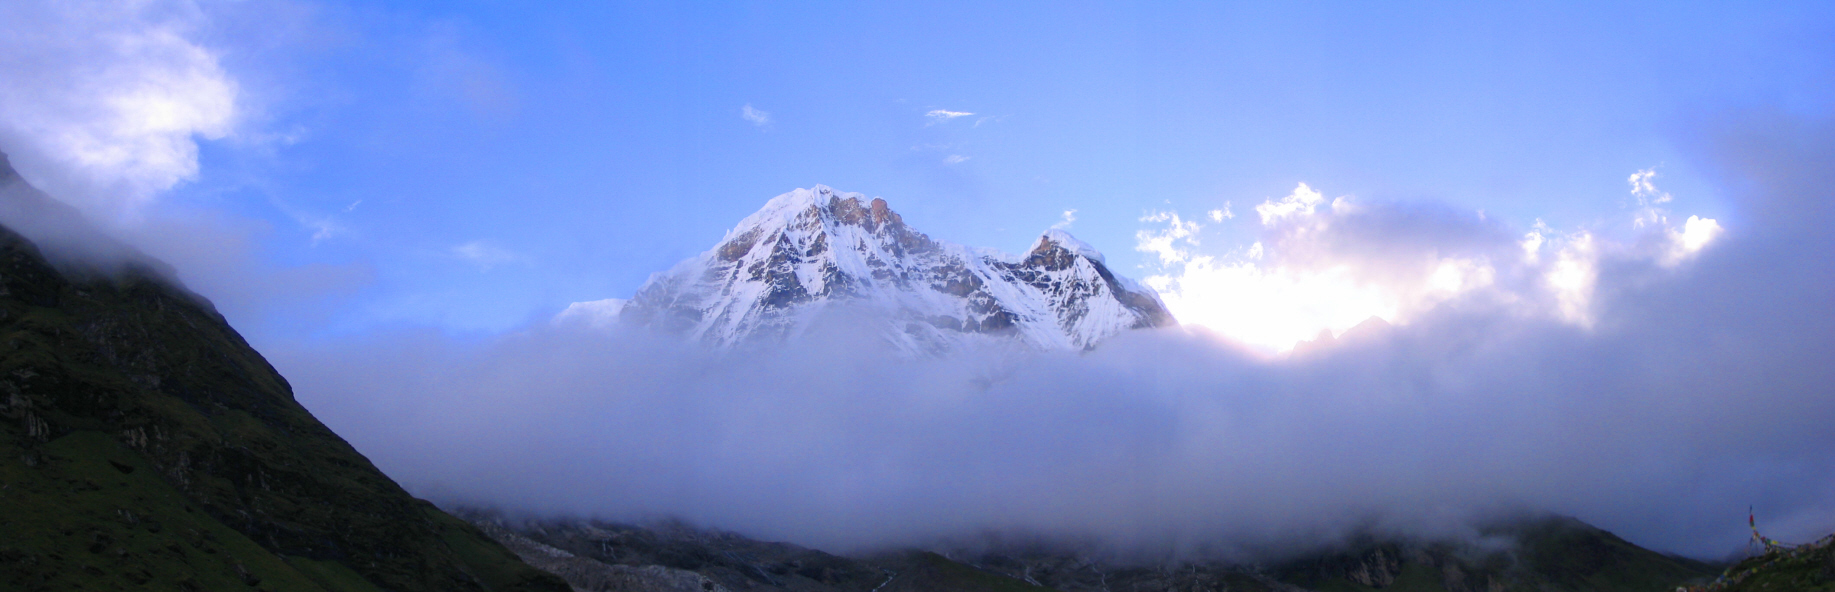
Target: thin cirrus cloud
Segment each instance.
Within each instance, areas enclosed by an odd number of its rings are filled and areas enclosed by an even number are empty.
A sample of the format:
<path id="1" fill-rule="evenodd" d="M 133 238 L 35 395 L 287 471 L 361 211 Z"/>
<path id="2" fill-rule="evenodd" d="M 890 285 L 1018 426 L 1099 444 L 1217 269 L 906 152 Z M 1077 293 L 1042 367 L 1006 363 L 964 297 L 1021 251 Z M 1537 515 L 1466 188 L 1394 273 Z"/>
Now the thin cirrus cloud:
<path id="1" fill-rule="evenodd" d="M 770 113 L 753 107 L 750 103 L 743 105 L 741 112 L 741 116 L 744 120 L 761 129 L 769 128 L 772 124 L 773 120 Z"/>
<path id="2" fill-rule="evenodd" d="M 951 111 L 943 109 L 937 109 L 926 112 L 925 115 L 930 121 L 925 125 L 931 125 L 948 121 L 956 118 L 974 115 L 974 113 L 970 112 Z"/>
<path id="3" fill-rule="evenodd" d="M 482 271 L 487 272 L 502 265 L 519 261 L 523 258 L 512 252 L 485 241 L 475 240 L 450 247 L 449 252 L 455 257 L 477 267 Z"/>

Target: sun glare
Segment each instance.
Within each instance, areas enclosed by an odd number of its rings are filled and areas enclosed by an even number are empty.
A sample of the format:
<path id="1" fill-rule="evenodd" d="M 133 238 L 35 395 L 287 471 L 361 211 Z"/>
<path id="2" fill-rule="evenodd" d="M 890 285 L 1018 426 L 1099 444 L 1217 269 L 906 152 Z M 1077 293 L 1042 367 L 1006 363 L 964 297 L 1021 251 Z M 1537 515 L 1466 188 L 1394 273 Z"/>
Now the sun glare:
<path id="1" fill-rule="evenodd" d="M 1293 350 L 1298 343 L 1328 335 L 1334 338 L 1374 317 L 1399 326 L 1449 300 L 1486 289 L 1527 314 L 1540 314 L 1584 328 L 1593 324 L 1592 302 L 1602 257 L 1637 259 L 1672 268 L 1698 255 L 1724 231 L 1715 220 L 1691 216 L 1681 225 L 1671 227 L 1669 213 L 1659 206 L 1672 200 L 1653 185 L 1654 171 L 1642 171 L 1631 177 L 1633 195 L 1639 198 L 1633 227 L 1660 237 L 1657 251 L 1635 249 L 1585 231 L 1557 232 L 1539 220 L 1513 245 L 1496 245 L 1506 252 L 1517 249 L 1522 254 L 1493 263 L 1491 248 L 1432 244 L 1409 251 L 1382 245 L 1396 237 L 1344 231 L 1364 209 L 1344 196 L 1331 200 L 1302 182 L 1288 195 L 1256 206 L 1263 239 L 1221 257 L 1198 252 L 1205 224 L 1181 218 L 1176 212 L 1153 212 L 1140 220 L 1162 228 L 1137 232 L 1137 250 L 1155 255 L 1163 272 L 1147 277 L 1145 282 L 1159 292 L 1169 311 L 1186 326 L 1197 326 L 1271 356 Z M 1496 285 L 1499 264 L 1536 280 L 1505 288 Z M 1209 216 L 1212 223 L 1221 223 L 1227 217 Z"/>

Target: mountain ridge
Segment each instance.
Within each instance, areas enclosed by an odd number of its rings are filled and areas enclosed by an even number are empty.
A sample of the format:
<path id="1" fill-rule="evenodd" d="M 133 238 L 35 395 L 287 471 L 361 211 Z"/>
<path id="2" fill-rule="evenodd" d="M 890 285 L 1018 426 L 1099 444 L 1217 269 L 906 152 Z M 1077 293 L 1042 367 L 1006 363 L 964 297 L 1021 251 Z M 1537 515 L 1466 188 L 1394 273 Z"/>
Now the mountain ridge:
<path id="1" fill-rule="evenodd" d="M 1085 350 L 1126 330 L 1170 326 L 1177 323 L 1151 289 L 1111 271 L 1099 251 L 1056 228 L 1043 233 L 1024 254 L 1013 255 L 936 240 L 908 226 L 886 201 L 819 185 L 778 195 L 729 230 L 715 247 L 651 277 L 629 301 L 600 305 L 622 321 L 675 333 L 718 347 L 800 336 L 821 312 L 843 305 L 864 306 L 886 317 L 879 333 L 903 353 L 918 354 L 945 352 L 975 341 L 1012 341 L 1045 350 Z"/>
<path id="2" fill-rule="evenodd" d="M 0 223 L 0 374 L 0 505 L 0 588 L 12 590 L 71 590 L 80 589 L 376 591 L 389 590 L 566 591 L 565 582 L 528 566 L 475 528 L 410 495 L 296 401 L 286 380 L 208 303 L 138 252 L 82 253 L 55 265 L 33 241 Z M 81 227 L 82 218 L 12 175 L 0 180 L 0 210 L 43 213 L 77 237 L 101 233 Z M 83 256 L 125 257 L 89 262 Z"/>
<path id="3" fill-rule="evenodd" d="M 661 585 L 669 580 L 709 583 L 713 590 L 856 592 L 903 590 L 1055 590 L 1066 592 L 1221 590 L 1276 592 L 1670 592 L 1679 586 L 1708 581 L 1717 566 L 1651 551 L 1573 518 L 1549 514 L 1526 515 L 1485 524 L 1474 539 L 1457 537 L 1423 538 L 1366 533 L 1333 543 L 1320 542 L 1313 550 L 1251 560 L 1208 558 L 1201 554 L 1159 558 L 1117 556 L 1097 546 L 1018 537 L 971 538 L 916 547 L 894 547 L 852 555 L 836 555 L 787 543 L 754 540 L 735 533 L 667 521 L 641 525 L 582 519 L 511 519 L 492 511 L 456 508 L 456 512 L 531 561 L 566 577 L 576 588 L 595 591 L 597 582 L 648 579 L 660 590 L 689 590 Z"/>

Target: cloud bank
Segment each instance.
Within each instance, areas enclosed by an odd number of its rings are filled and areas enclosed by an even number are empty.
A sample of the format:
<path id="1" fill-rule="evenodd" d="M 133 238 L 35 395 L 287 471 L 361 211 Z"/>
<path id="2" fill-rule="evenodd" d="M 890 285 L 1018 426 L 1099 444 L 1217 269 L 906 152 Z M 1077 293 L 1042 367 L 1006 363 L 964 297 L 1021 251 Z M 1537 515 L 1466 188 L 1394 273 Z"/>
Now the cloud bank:
<path id="1" fill-rule="evenodd" d="M 1595 323 L 1594 300 L 1601 268 L 1615 265 L 1677 267 L 1696 257 L 1724 231 L 1716 220 L 1693 216 L 1676 225 L 1662 206 L 1672 198 L 1655 187 L 1655 170 L 1642 170 L 1628 178 L 1638 206 L 1631 216 L 1634 235 L 1619 241 L 1590 230 L 1558 232 L 1539 222 L 1528 230 L 1513 230 L 1476 212 L 1462 212 L 1437 204 L 1363 203 L 1347 196 L 1330 199 L 1303 182 L 1286 196 L 1256 205 L 1259 240 L 1243 249 L 1216 255 L 1201 248 L 1203 223 L 1182 219 L 1177 212 L 1155 212 L 1140 220 L 1155 225 L 1138 233 L 1136 249 L 1155 255 L 1161 271 L 1144 281 L 1160 292 L 1170 311 L 1185 324 L 1202 326 L 1272 354 L 1321 335 L 1336 336 L 1374 317 L 1389 323 L 1407 322 L 1453 299 L 1483 299 L 1521 315 L 1550 317 L 1585 328 Z M 1208 212 L 1213 224 L 1230 218 L 1227 208 Z"/>
<path id="2" fill-rule="evenodd" d="M 233 133 L 239 114 L 237 82 L 222 69 L 216 53 L 194 40 L 207 21 L 197 4 L 185 1 L 111 2 L 78 0 L 69 2 L 11 1 L 0 7 L 0 96 L 0 140 L 19 169 L 32 183 L 95 216 L 106 218 L 127 213 L 167 189 L 198 174 L 198 138 L 217 139 Z"/>
<path id="3" fill-rule="evenodd" d="M 1754 504 L 1768 533 L 1786 540 L 1819 537 L 1835 525 L 1835 364 L 1834 268 L 1829 267 L 1833 130 L 1759 123 L 1728 134 L 1716 159 L 1742 222 L 1683 262 L 1663 262 L 1664 234 L 1628 245 L 1591 244 L 1585 324 L 1565 315 L 1548 279 L 1580 238 L 1550 238 L 1533 250 L 1523 244 L 1532 233 L 1431 204 L 1359 204 L 1346 211 L 1300 191 L 1258 213 L 1295 226 L 1266 249 L 1299 264 L 1324 255 L 1368 263 L 1346 273 L 1431 283 L 1446 263 L 1485 255 L 1493 289 L 1453 290 L 1393 326 L 1369 326 L 1272 358 L 1203 328 L 1127 334 L 1083 355 L 982 351 L 947 359 L 897 361 L 842 318 L 791 346 L 719 354 L 632 330 L 541 324 L 511 336 L 467 340 L 414 331 L 270 353 L 307 406 L 413 491 L 447 501 L 492 504 L 528 511 L 625 518 L 668 515 L 764 537 L 844 550 L 995 530 L 1098 539 L 1125 550 L 1238 552 L 1327 540 L 1361 524 L 1422 536 L 1458 533 L 1476 518 L 1522 509 L 1570 513 L 1649 547 L 1716 557 L 1744 543 L 1744 509 Z M 1308 208 L 1334 226 L 1301 238 Z M 1541 293 L 1536 309 L 1509 296 Z"/>

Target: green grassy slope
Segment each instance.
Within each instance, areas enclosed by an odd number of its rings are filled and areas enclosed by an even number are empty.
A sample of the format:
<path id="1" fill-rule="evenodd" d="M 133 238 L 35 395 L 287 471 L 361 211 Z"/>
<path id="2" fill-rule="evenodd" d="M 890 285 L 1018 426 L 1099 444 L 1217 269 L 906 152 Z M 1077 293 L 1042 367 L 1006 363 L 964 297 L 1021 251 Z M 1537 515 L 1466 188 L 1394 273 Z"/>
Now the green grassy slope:
<path id="1" fill-rule="evenodd" d="M 208 303 L 144 269 L 97 274 L 55 269 L 32 244 L 10 230 L 0 227 L 0 588 L 30 590 L 122 589 L 211 590 L 567 590 L 564 582 L 528 567 L 473 528 L 410 496 L 295 402 L 287 382 L 233 331 Z"/>
<path id="2" fill-rule="evenodd" d="M 1835 592 L 1835 534 L 1816 542 L 1789 549 L 1778 549 L 1746 559 L 1727 569 L 1716 581 L 1688 589 L 1693 592 Z"/>
<path id="3" fill-rule="evenodd" d="M 1516 541 L 1512 548 L 1483 550 L 1452 543 L 1414 545 L 1391 542 L 1373 543 L 1289 562 L 1275 569 L 1283 581 L 1326 592 L 1368 592 L 1379 590 L 1402 592 L 1461 592 L 1467 590 L 1566 592 L 1671 592 L 1679 586 L 1708 579 L 1717 570 L 1712 565 L 1646 550 L 1607 532 L 1571 518 L 1551 516 L 1498 525 L 1486 533 Z"/>

